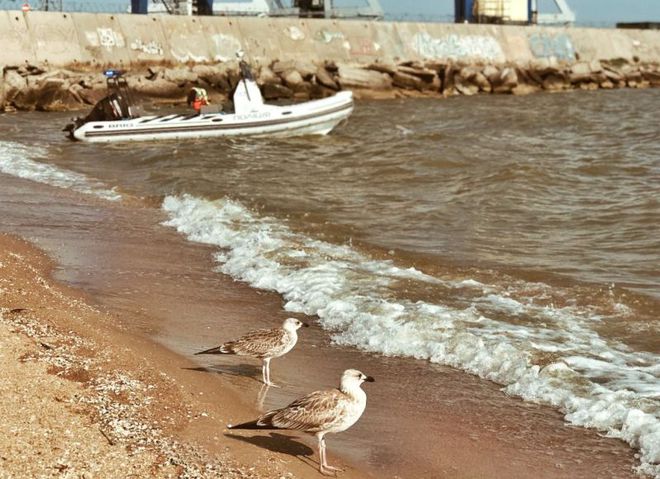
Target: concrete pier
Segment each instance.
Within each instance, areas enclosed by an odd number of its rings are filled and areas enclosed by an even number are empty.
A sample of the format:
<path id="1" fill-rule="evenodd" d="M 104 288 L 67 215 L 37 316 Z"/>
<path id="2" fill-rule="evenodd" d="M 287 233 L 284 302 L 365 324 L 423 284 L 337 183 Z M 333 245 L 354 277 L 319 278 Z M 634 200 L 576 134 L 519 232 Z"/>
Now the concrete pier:
<path id="1" fill-rule="evenodd" d="M 457 24 L 378 22 L 315 19 L 184 16 L 0 11 L 0 66 L 3 72 L 0 88 L 0 106 L 7 108 L 50 108 L 36 98 L 14 101 L 18 91 L 37 90 L 46 79 L 54 92 L 56 79 L 70 94 L 55 95 L 63 108 L 70 108 L 91 95 L 84 90 L 95 90 L 103 80 L 92 74 L 107 66 L 132 70 L 134 83 L 147 97 L 160 90 L 162 97 L 182 98 L 188 85 L 198 82 L 220 96 L 231 86 L 234 54 L 240 48 L 257 67 L 262 86 L 268 85 L 270 97 L 308 97 L 327 95 L 334 88 L 351 88 L 366 96 L 443 95 L 485 93 L 528 93 L 539 90 L 659 86 L 660 82 L 660 30 L 563 28 Z M 200 64 L 208 66 L 202 75 L 199 69 Z"/>

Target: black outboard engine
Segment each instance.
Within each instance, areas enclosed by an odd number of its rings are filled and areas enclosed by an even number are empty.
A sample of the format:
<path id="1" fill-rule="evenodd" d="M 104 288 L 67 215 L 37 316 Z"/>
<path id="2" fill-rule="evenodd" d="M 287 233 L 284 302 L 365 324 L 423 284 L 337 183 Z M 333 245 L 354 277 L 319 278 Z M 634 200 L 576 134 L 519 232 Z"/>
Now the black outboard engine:
<path id="1" fill-rule="evenodd" d="M 63 131 L 69 132 L 69 137 L 74 139 L 72 132 L 87 122 L 106 121 L 114 121 L 135 118 L 132 109 L 132 100 L 126 79 L 122 76 L 123 72 L 112 69 L 104 72 L 106 78 L 109 94 L 98 102 L 87 116 L 74 118 L 72 123 L 67 125 Z"/>

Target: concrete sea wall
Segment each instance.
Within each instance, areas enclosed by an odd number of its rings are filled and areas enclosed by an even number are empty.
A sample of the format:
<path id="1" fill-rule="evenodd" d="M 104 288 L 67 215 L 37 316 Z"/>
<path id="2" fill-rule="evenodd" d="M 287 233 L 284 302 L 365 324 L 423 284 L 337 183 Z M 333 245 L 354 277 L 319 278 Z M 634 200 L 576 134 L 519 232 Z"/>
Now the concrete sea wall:
<path id="1" fill-rule="evenodd" d="M 105 86 L 100 72 L 105 66 L 131 70 L 130 83 L 143 96 L 181 99 L 192 85 L 206 86 L 214 96 L 227 95 L 237 78 L 235 51 L 243 49 L 254 66 L 261 86 L 268 98 L 296 97 L 301 99 L 329 94 L 342 87 L 370 97 L 469 95 L 479 93 L 519 93 L 577 88 L 647 87 L 660 85 L 660 31 L 383 22 L 232 17 L 187 17 L 183 16 L 0 11 L 0 67 L 3 71 L 0 86 L 0 109 L 56 109 L 71 108 L 95 101 Z"/>

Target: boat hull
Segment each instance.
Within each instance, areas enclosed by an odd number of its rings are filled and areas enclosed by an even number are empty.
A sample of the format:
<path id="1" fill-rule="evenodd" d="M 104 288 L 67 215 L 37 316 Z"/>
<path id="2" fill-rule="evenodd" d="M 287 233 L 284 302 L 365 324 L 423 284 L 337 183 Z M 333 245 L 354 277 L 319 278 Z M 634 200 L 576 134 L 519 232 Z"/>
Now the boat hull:
<path id="1" fill-rule="evenodd" d="M 216 113 L 193 115 L 173 115 L 140 117 L 128 120 L 88 122 L 71 132 L 74 139 L 89 142 L 111 142 L 190 139 L 231 136 L 275 136 L 279 137 L 303 135 L 325 135 L 350 116 L 353 110 L 352 92 L 339 92 L 332 97 L 289 106 L 264 105 L 257 110 L 242 114 L 228 114 Z"/>

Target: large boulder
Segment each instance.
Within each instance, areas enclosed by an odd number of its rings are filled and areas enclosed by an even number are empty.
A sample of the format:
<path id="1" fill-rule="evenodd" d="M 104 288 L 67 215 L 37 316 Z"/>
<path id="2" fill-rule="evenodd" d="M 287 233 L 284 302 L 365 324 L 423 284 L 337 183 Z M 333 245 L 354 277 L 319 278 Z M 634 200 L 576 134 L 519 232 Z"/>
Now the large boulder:
<path id="1" fill-rule="evenodd" d="M 537 92 L 542 89 L 540 87 L 534 84 L 524 83 L 520 83 L 514 87 L 510 92 L 515 95 L 522 96 L 530 94 Z"/>
<path id="2" fill-rule="evenodd" d="M 188 84 L 196 83 L 198 79 L 198 75 L 186 68 L 175 68 L 171 69 L 165 69 L 163 73 L 163 79 L 167 81 L 175 84 L 182 87 Z"/>
<path id="3" fill-rule="evenodd" d="M 241 77 L 238 61 L 231 60 L 233 61 L 224 62 L 217 65 L 218 75 L 218 82 L 212 86 L 222 91 L 227 92 L 233 91 Z"/>
<path id="4" fill-rule="evenodd" d="M 214 87 L 218 87 L 221 89 L 229 88 L 229 84 L 227 80 L 226 72 L 222 71 L 218 66 L 208 65 L 194 65 L 191 71 L 194 75 L 197 75 L 198 79 L 201 80 Z"/>
<path id="5" fill-rule="evenodd" d="M 660 71 L 654 70 L 649 68 L 642 70 L 642 76 L 644 80 L 648 81 L 650 85 L 656 87 L 660 86 Z"/>
<path id="6" fill-rule="evenodd" d="M 105 91 L 107 83 L 106 77 L 100 73 L 89 74 L 91 73 L 86 73 L 79 76 L 78 82 L 83 88 L 90 89 L 97 89 Z"/>
<path id="7" fill-rule="evenodd" d="M 440 76 L 442 75 L 447 64 L 447 62 L 446 61 L 434 60 L 429 60 L 424 63 L 423 67 L 428 70 L 431 70 L 435 72 Z"/>
<path id="8" fill-rule="evenodd" d="M 565 78 L 563 75 L 551 74 L 544 77 L 542 86 L 544 90 L 553 91 L 559 91 L 564 89 L 568 86 Z"/>
<path id="9" fill-rule="evenodd" d="M 392 82 L 394 86 L 405 89 L 412 89 L 422 91 L 425 87 L 425 82 L 420 78 L 414 75 L 398 71 L 394 73 L 392 78 Z"/>
<path id="10" fill-rule="evenodd" d="M 309 61 L 305 61 L 297 60 L 294 64 L 294 69 L 306 80 L 310 80 L 316 73 L 317 69 L 317 65 Z"/>
<path id="11" fill-rule="evenodd" d="M 613 82 L 614 83 L 625 81 L 625 78 L 623 74 L 619 71 L 618 70 L 611 67 L 606 67 L 603 69 L 603 73 L 607 78 L 607 79 Z"/>
<path id="12" fill-rule="evenodd" d="M 394 75 L 397 70 L 397 66 L 393 64 L 377 62 L 371 64 L 366 67 L 366 69 L 375 71 L 387 74 L 391 76 Z"/>
<path id="13" fill-rule="evenodd" d="M 310 98 L 313 88 L 312 84 L 308 82 L 303 81 L 302 83 L 296 85 L 292 90 L 294 94 L 294 98 L 300 100 L 306 100 Z"/>
<path id="14" fill-rule="evenodd" d="M 488 93 L 492 92 L 492 88 L 490 83 L 486 77 L 482 72 L 477 72 L 472 80 L 474 84 L 478 86 L 480 91 Z"/>
<path id="15" fill-rule="evenodd" d="M 310 93 L 310 99 L 316 99 L 325 98 L 334 95 L 336 90 L 331 88 L 329 88 L 320 84 L 313 84 Z"/>
<path id="16" fill-rule="evenodd" d="M 590 64 L 586 62 L 579 62 L 572 65 L 569 72 L 569 81 L 574 84 L 588 81 L 591 79 L 592 71 Z"/>
<path id="17" fill-rule="evenodd" d="M 31 76 L 38 76 L 43 74 L 47 72 L 46 68 L 40 65 L 25 64 L 17 67 L 17 71 L 20 75 L 24 77 Z"/>
<path id="18" fill-rule="evenodd" d="M 281 76 L 284 82 L 288 87 L 293 89 L 304 82 L 303 76 L 296 70 L 289 70 L 282 73 Z"/>
<path id="19" fill-rule="evenodd" d="M 467 96 L 471 96 L 477 94 L 479 91 L 479 87 L 468 80 L 466 80 L 459 76 L 455 76 L 454 81 L 454 86 L 457 91 L 461 94 Z"/>
<path id="20" fill-rule="evenodd" d="M 286 61 L 276 60 L 271 66 L 271 70 L 276 74 L 283 78 L 293 71 L 297 72 L 304 80 L 310 80 L 316 74 L 317 66 L 311 62 L 298 60 L 284 60 Z"/>
<path id="21" fill-rule="evenodd" d="M 475 82 L 475 75 L 480 72 L 476 67 L 466 66 L 457 71 L 453 79 L 455 89 L 463 95 L 469 96 L 477 94 L 479 91 L 479 86 Z"/>
<path id="22" fill-rule="evenodd" d="M 589 62 L 589 67 L 592 73 L 598 73 L 602 72 L 603 68 L 601 63 L 599 60 L 595 59 Z"/>
<path id="23" fill-rule="evenodd" d="M 106 96 L 107 92 L 105 89 L 84 88 L 81 84 L 80 87 L 75 89 L 76 93 L 81 99 L 83 103 L 90 105 L 95 105 L 99 101 Z"/>
<path id="24" fill-rule="evenodd" d="M 498 93 L 511 93 L 514 88 L 518 85 L 518 76 L 515 69 L 512 67 L 504 67 L 500 72 L 494 83 L 492 84 L 493 92 Z"/>
<path id="25" fill-rule="evenodd" d="M 66 79 L 52 78 L 47 78 L 40 82 L 39 87 L 36 91 L 35 105 L 35 109 L 43 111 L 65 111 L 74 109 L 80 106 L 79 98 L 70 91 L 71 85 Z"/>
<path id="26" fill-rule="evenodd" d="M 627 82 L 642 82 L 642 75 L 640 70 L 637 66 L 629 65 L 624 65 L 621 70 Z"/>
<path id="27" fill-rule="evenodd" d="M 274 73 L 279 75 L 285 72 L 295 69 L 296 63 L 294 60 L 288 60 L 284 61 L 276 60 L 271 66 L 271 68 Z"/>
<path id="28" fill-rule="evenodd" d="M 128 79 L 129 85 L 130 88 L 139 95 L 150 97 L 163 98 L 181 98 L 185 96 L 187 92 L 176 84 L 163 78 L 154 80 L 153 81 L 138 77 L 137 78 L 133 77 Z"/>
<path id="29" fill-rule="evenodd" d="M 3 77 L 4 88 L 5 94 L 9 97 L 13 96 L 19 92 L 27 89 L 28 84 L 26 78 L 21 75 L 17 70 L 13 69 L 5 69 Z"/>
<path id="30" fill-rule="evenodd" d="M 338 79 L 342 88 L 359 88 L 377 90 L 383 90 L 391 88 L 392 84 L 392 79 L 389 75 L 375 71 L 347 65 L 339 65 L 338 70 Z"/>
<path id="31" fill-rule="evenodd" d="M 323 67 L 319 66 L 316 71 L 315 76 L 317 84 L 321 85 L 324 87 L 334 90 L 338 90 L 339 88 L 338 84 L 335 81 L 330 73 Z"/>
<path id="32" fill-rule="evenodd" d="M 495 84 L 499 82 L 500 70 L 496 66 L 490 65 L 486 65 L 483 69 L 481 73 L 487 80 L 491 84 Z"/>
<path id="33" fill-rule="evenodd" d="M 293 98 L 294 93 L 291 89 L 283 85 L 279 84 L 274 84 L 270 83 L 264 85 L 262 89 L 262 94 L 265 100 L 270 100 L 286 98 Z"/>
<path id="34" fill-rule="evenodd" d="M 12 105 L 19 109 L 31 109 L 34 103 L 31 99 L 31 96 L 29 91 L 27 78 L 21 75 L 17 69 L 4 68 L 3 80 L 4 102 L 5 106 Z"/>
<path id="35" fill-rule="evenodd" d="M 586 81 L 588 82 L 583 82 L 579 84 L 579 88 L 582 90 L 592 91 L 594 90 L 598 90 L 599 88 L 599 84 L 595 82 L 591 81 Z"/>
<path id="36" fill-rule="evenodd" d="M 446 64 L 443 72 L 442 73 L 442 90 L 443 96 L 448 96 L 455 95 L 459 93 L 455 87 L 455 78 L 458 74 L 458 70 L 450 63 Z"/>
<path id="37" fill-rule="evenodd" d="M 257 82 L 260 86 L 267 84 L 281 84 L 281 79 L 267 66 L 262 66 L 260 70 L 258 75 Z"/>
<path id="38" fill-rule="evenodd" d="M 409 75 L 415 76 L 421 79 L 425 82 L 431 84 L 434 82 L 437 75 L 436 71 L 427 69 L 422 67 L 407 66 L 403 65 L 398 67 L 398 72 L 403 73 Z"/>

